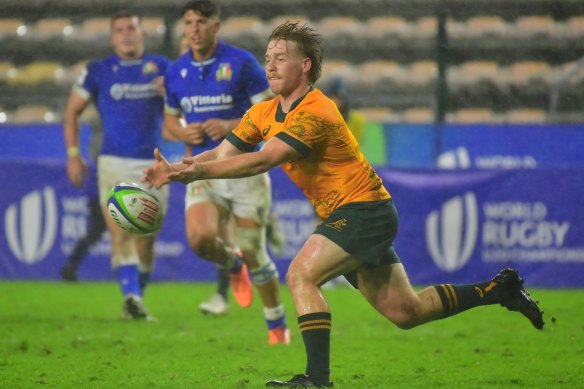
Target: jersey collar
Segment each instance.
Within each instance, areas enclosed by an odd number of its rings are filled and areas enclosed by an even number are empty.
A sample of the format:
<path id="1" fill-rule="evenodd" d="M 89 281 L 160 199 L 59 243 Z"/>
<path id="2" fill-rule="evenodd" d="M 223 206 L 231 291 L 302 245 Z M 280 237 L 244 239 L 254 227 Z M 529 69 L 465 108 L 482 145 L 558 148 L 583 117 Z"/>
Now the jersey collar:
<path id="1" fill-rule="evenodd" d="M 196 67 L 201 67 L 206 66 L 216 61 L 222 54 L 224 50 L 225 46 L 225 44 L 220 40 L 218 40 L 215 50 L 210 58 L 201 62 L 194 60 L 192 54 L 192 50 L 189 50 L 190 60 L 191 64 Z"/>
<path id="2" fill-rule="evenodd" d="M 129 60 L 125 60 L 120 57 L 116 54 L 114 54 L 114 58 L 117 63 L 121 66 L 133 66 L 142 64 L 143 60 L 143 57 L 142 57 L 135 59 Z"/>
<path id="3" fill-rule="evenodd" d="M 283 123 L 285 120 L 287 113 L 284 113 L 281 106 L 281 102 L 279 100 L 276 113 L 275 118 L 277 122 Z M 314 90 L 313 86 L 311 85 L 306 93 L 298 99 L 292 103 L 289 112 L 295 109 L 300 103 L 310 92 Z"/>

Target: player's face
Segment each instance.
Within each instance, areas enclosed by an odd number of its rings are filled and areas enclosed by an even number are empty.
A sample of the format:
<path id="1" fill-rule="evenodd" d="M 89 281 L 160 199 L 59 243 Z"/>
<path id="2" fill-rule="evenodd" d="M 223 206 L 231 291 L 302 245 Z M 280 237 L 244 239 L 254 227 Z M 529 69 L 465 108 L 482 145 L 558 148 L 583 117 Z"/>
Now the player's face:
<path id="1" fill-rule="evenodd" d="M 140 26 L 138 17 L 129 17 L 127 18 L 119 18 L 113 21 L 111 29 L 111 43 L 117 55 L 124 59 L 132 59 L 141 57 L 144 51 L 145 33 Z"/>
<path id="2" fill-rule="evenodd" d="M 189 10 L 183 15 L 184 29 L 184 33 L 187 38 L 195 59 L 200 61 L 209 58 L 212 54 L 216 45 L 216 36 L 220 27 L 220 22 L 217 17 L 208 18 Z"/>
<path id="3" fill-rule="evenodd" d="M 283 40 L 271 41 L 268 44 L 265 58 L 266 62 L 265 67 L 267 76 L 272 92 L 284 96 L 288 96 L 300 88 L 304 88 L 308 85 L 307 74 L 310 68 L 310 60 L 306 57 L 298 50 L 296 42 Z"/>

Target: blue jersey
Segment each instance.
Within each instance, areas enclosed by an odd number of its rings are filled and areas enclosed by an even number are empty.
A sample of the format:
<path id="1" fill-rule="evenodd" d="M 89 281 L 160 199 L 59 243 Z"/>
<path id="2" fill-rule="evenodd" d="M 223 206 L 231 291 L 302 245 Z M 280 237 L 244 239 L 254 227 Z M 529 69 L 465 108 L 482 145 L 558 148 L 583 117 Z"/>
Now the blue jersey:
<path id="1" fill-rule="evenodd" d="M 88 66 L 86 71 L 77 82 L 75 89 L 82 96 L 88 99 L 92 98 L 100 115 L 103 131 L 101 154 L 132 158 L 152 158 L 154 148 L 159 147 L 162 139 L 162 126 L 164 102 L 163 97 L 159 94 L 153 81 L 156 77 L 164 75 L 170 63 L 167 58 L 156 55 L 144 55 L 141 59 L 133 60 L 122 60 L 116 54 L 104 59 L 91 62 Z"/>
<path id="2" fill-rule="evenodd" d="M 190 50 L 173 63 L 165 74 L 166 104 L 165 109 L 167 113 L 178 116 L 182 113 L 187 123 L 200 122 L 215 118 L 220 119 L 230 119 L 241 118 L 246 111 L 255 103 L 262 101 L 271 96 L 267 79 L 263 69 L 255 57 L 249 51 L 219 41 L 213 56 L 207 60 L 202 62 L 194 61 Z M 221 141 L 214 141 L 207 137 L 202 145 L 192 145 L 193 156 L 213 148 Z"/>

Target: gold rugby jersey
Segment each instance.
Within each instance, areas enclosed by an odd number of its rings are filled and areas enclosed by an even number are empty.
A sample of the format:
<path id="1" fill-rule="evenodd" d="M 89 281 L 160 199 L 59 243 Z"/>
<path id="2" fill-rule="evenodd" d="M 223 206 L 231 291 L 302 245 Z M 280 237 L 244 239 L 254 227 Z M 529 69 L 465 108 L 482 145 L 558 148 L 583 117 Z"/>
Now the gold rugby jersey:
<path id="1" fill-rule="evenodd" d="M 240 149 L 251 151 L 255 145 L 275 137 L 285 142 L 302 154 L 301 158 L 283 163 L 282 168 L 313 204 L 319 216 L 324 219 L 335 209 L 342 205 L 353 202 L 377 201 L 391 198 L 381 180 L 360 150 L 357 142 L 342 117 L 335 104 L 318 89 L 311 89 L 305 96 L 294 103 L 288 113 L 283 113 L 280 106 L 280 97 L 256 104 L 247 111 L 236 129 L 228 136 L 228 140 Z"/>

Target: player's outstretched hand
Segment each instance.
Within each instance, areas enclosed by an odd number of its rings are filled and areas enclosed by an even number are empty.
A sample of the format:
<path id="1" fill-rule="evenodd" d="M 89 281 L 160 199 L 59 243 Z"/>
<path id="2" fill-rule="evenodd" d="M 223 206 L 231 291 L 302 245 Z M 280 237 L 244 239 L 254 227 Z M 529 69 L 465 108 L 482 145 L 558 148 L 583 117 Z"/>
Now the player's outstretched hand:
<path id="1" fill-rule="evenodd" d="M 191 157 L 186 157 L 182 159 L 183 168 L 180 170 L 171 172 L 168 176 L 169 179 L 173 181 L 178 181 L 185 184 L 195 181 L 200 178 L 201 172 L 201 164 Z"/>
<path id="2" fill-rule="evenodd" d="M 171 167 L 169 163 L 166 159 L 160 152 L 157 147 L 154 151 L 154 155 L 157 161 L 149 168 L 143 169 L 143 175 L 141 181 L 147 184 L 148 189 L 151 189 L 153 186 L 159 189 L 170 182 L 169 175 L 171 171 Z"/>

